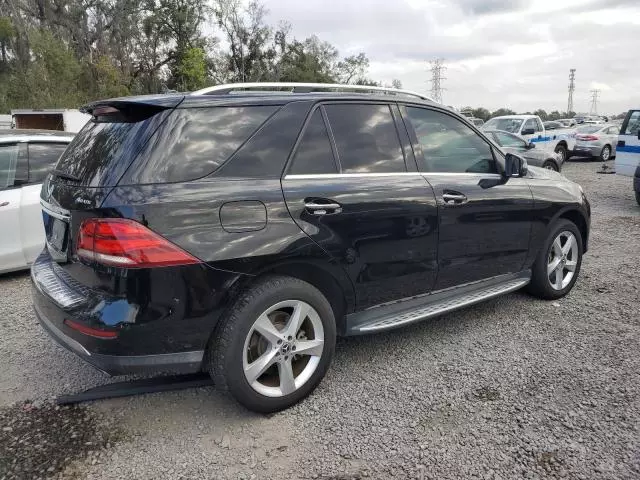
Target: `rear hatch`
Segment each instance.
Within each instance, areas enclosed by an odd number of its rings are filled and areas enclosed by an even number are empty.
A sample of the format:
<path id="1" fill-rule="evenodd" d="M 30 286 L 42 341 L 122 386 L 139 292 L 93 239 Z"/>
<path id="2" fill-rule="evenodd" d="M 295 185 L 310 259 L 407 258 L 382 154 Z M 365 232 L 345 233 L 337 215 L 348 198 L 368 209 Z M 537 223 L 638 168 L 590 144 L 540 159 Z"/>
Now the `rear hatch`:
<path id="1" fill-rule="evenodd" d="M 113 100 L 91 104 L 83 110 L 92 115 L 92 119 L 75 137 L 43 184 L 41 195 L 47 250 L 54 261 L 61 263 L 71 262 L 75 239 L 82 221 L 90 217 L 100 217 L 99 208 L 109 193 L 133 162 L 146 143 L 182 100 L 183 96 L 164 96 L 160 97 L 134 97 L 124 100 Z"/>

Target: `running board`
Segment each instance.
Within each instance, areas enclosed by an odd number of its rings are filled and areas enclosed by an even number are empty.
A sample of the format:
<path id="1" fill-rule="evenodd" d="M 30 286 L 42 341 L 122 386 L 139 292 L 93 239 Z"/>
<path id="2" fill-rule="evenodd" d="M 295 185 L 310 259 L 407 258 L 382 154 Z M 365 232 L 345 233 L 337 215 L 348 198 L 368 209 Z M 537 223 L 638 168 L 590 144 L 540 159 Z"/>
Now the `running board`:
<path id="1" fill-rule="evenodd" d="M 491 279 L 433 293 L 420 297 L 414 298 L 390 305 L 373 308 L 347 316 L 347 330 L 346 335 L 356 335 L 377 332 L 395 328 L 423 320 L 484 301 L 519 289 L 528 284 L 532 273 L 528 270 L 517 274 L 504 275 Z"/>

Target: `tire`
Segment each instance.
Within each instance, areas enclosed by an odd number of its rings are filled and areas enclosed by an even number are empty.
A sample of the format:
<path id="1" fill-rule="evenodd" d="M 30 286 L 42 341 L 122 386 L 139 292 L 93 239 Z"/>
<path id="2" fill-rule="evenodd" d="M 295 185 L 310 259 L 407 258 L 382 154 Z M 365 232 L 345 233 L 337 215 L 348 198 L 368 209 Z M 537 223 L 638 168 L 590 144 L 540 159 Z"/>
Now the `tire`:
<path id="1" fill-rule="evenodd" d="M 557 165 L 554 161 L 550 160 L 548 160 L 543 163 L 542 168 L 548 169 L 551 170 L 558 172 L 559 170 L 558 166 Z"/>
<path id="2" fill-rule="evenodd" d="M 572 289 L 579 275 L 582 261 L 583 249 L 583 241 L 579 230 L 573 222 L 565 219 L 560 219 L 553 224 L 545 241 L 537 256 L 532 269 L 532 277 L 527 289 L 529 293 L 538 298 L 551 300 L 563 297 Z M 569 240 L 569 233 L 575 240 L 575 249 L 571 248 L 570 253 L 561 257 L 557 253 L 554 243 L 558 237 L 564 235 L 565 242 Z M 559 268 L 555 268 L 551 274 L 547 274 L 549 265 L 559 258 L 564 258 L 565 263 L 559 263 L 558 267 L 562 269 L 562 282 L 557 282 L 558 278 L 554 274 Z M 552 274 L 556 285 L 562 288 L 554 287 L 550 278 Z M 561 247 L 566 247 L 567 243 L 561 243 Z M 574 274 L 570 277 L 566 276 L 570 272 Z"/>
<path id="3" fill-rule="evenodd" d="M 636 191 L 635 194 L 636 202 L 637 202 L 639 206 L 640 204 L 640 192 Z"/>
<path id="4" fill-rule="evenodd" d="M 567 161 L 568 158 L 567 149 L 565 146 L 561 145 L 557 145 L 554 151 L 562 156 L 562 162 Z"/>
<path id="5" fill-rule="evenodd" d="M 322 380 L 331 362 L 335 350 L 336 330 L 334 314 L 330 304 L 320 291 L 310 284 L 296 278 L 281 276 L 269 276 L 260 279 L 239 297 L 218 325 L 209 343 L 207 368 L 216 386 L 229 392 L 240 403 L 250 410 L 261 413 L 270 413 L 286 409 L 309 395 Z M 295 338 L 286 331 L 299 308 L 305 313 L 299 327 L 295 327 Z M 312 354 L 291 354 L 295 349 L 308 348 L 314 345 Z M 261 374 L 260 359 L 270 366 Z M 266 334 L 261 334 L 255 327 L 259 324 Z M 296 387 L 295 382 L 304 382 Z M 284 381 L 285 376 L 290 382 Z"/>
<path id="6" fill-rule="evenodd" d="M 599 157 L 599 160 L 604 162 L 607 161 L 611 160 L 611 148 L 609 145 L 605 145 L 602 150 Z"/>

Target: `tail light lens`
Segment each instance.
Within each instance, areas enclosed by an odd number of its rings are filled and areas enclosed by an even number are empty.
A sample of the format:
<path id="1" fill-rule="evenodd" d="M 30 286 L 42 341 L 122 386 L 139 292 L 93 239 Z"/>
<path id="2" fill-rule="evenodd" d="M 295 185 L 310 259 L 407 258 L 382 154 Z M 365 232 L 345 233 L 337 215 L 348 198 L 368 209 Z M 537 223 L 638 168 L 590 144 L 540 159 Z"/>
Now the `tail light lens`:
<path id="1" fill-rule="evenodd" d="M 73 329 L 85 335 L 91 336 L 96 338 L 109 339 L 113 339 L 118 337 L 118 331 L 104 330 L 90 327 L 74 321 L 69 319 L 64 319 L 63 323 Z"/>
<path id="2" fill-rule="evenodd" d="M 146 227 L 132 220 L 126 219 L 90 219 L 82 222 L 79 231 L 76 252 L 79 257 L 109 265 L 130 268 L 144 268 L 193 264 L 200 263 L 199 260 Z"/>
<path id="3" fill-rule="evenodd" d="M 586 141 L 594 141 L 599 139 L 599 137 L 595 135 L 578 135 L 575 137 L 579 140 Z"/>

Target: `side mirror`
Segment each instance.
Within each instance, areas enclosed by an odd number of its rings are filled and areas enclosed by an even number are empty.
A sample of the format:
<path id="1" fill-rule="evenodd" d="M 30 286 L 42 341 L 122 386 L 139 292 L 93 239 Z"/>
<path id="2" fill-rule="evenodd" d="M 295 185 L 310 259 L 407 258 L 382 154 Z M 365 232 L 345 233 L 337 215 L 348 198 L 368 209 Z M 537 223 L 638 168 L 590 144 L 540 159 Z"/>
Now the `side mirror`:
<path id="1" fill-rule="evenodd" d="M 535 133 L 535 130 L 532 128 L 527 128 L 522 130 L 521 135 L 531 135 Z"/>
<path id="2" fill-rule="evenodd" d="M 535 147 L 535 143 L 531 142 L 528 142 L 526 146 L 527 151 L 528 150 L 536 148 Z"/>
<path id="3" fill-rule="evenodd" d="M 504 175 L 506 178 L 513 177 L 522 177 L 526 176 L 528 170 L 528 166 L 526 160 L 522 157 L 509 153 L 507 153 L 505 157 L 505 166 Z"/>

